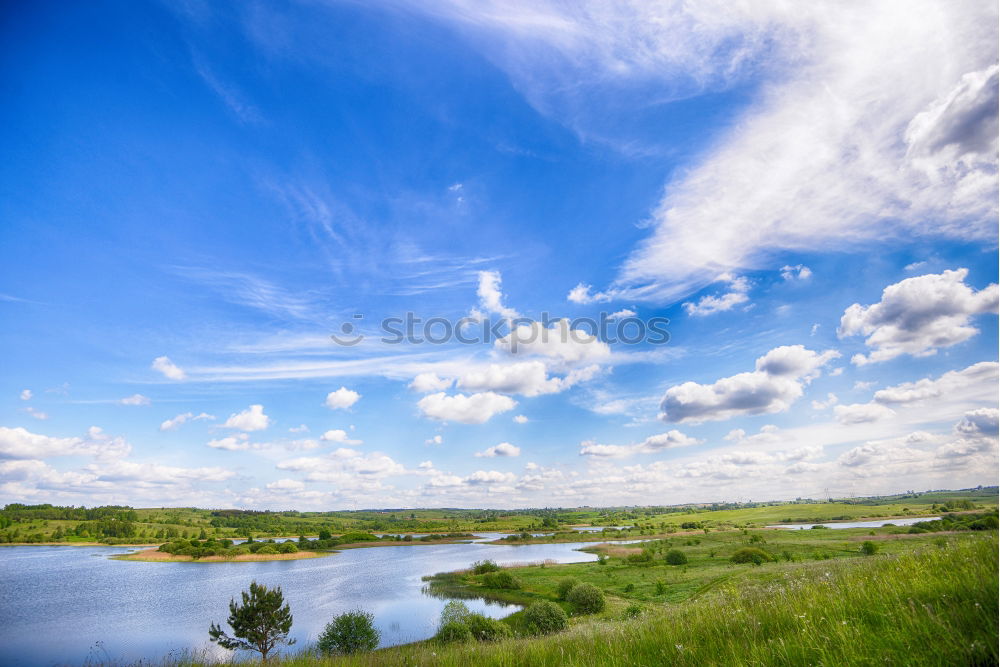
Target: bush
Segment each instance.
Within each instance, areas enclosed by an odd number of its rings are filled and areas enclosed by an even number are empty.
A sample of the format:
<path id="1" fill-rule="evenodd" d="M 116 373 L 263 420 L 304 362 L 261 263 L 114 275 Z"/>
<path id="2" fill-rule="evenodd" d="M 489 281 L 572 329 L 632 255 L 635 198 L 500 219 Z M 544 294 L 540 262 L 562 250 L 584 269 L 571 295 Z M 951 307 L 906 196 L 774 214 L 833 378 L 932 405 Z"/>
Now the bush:
<path id="1" fill-rule="evenodd" d="M 286 541 L 278 547 L 278 552 L 287 554 L 288 553 L 295 553 L 299 551 L 298 547 L 295 543 L 290 541 Z"/>
<path id="2" fill-rule="evenodd" d="M 634 564 L 647 563 L 652 562 L 653 556 L 651 552 L 647 550 L 644 550 L 640 553 L 631 554 L 627 556 L 627 562 Z"/>
<path id="3" fill-rule="evenodd" d="M 464 624 L 471 614 L 470 610 L 463 602 L 456 600 L 452 600 L 447 603 L 443 609 L 440 616 L 439 627 L 452 623 Z"/>
<path id="4" fill-rule="evenodd" d="M 498 620 L 490 618 L 478 613 L 467 615 L 465 622 L 466 627 L 469 629 L 473 638 L 480 641 L 494 641 L 506 638 L 511 637 L 513 633 L 510 627 L 506 624 Z"/>
<path id="5" fill-rule="evenodd" d="M 603 610 L 606 605 L 605 597 L 602 591 L 591 584 L 583 583 L 574 587 L 567 595 L 566 600 L 570 603 L 577 614 L 588 614 L 597 613 Z"/>
<path id="6" fill-rule="evenodd" d="M 877 553 L 878 549 L 878 545 L 871 541 L 864 541 L 860 547 L 860 552 L 865 555 L 873 555 Z"/>
<path id="7" fill-rule="evenodd" d="M 684 565 L 688 563 L 687 556 L 680 549 L 671 549 L 666 554 L 665 559 L 668 564 L 673 565 Z"/>
<path id="8" fill-rule="evenodd" d="M 478 561 L 473 564 L 472 569 L 473 573 L 479 575 L 498 571 L 501 569 L 499 565 L 491 560 L 485 560 L 481 561 Z"/>
<path id="9" fill-rule="evenodd" d="M 344 613 L 335 617 L 326 625 L 317 642 L 317 646 L 322 653 L 329 654 L 351 654 L 371 651 L 378 647 L 381 633 L 374 627 L 374 619 L 373 614 L 359 610 Z"/>
<path id="10" fill-rule="evenodd" d="M 275 544 L 267 543 L 268 544 L 263 544 L 260 548 L 256 549 L 255 553 L 260 554 L 275 554 L 279 553 L 278 548 Z"/>
<path id="11" fill-rule="evenodd" d="M 730 557 L 730 561 L 737 564 L 744 563 L 751 563 L 759 565 L 765 562 L 770 562 L 772 558 L 769 553 L 761 549 L 752 547 L 746 547 L 738 550 Z"/>
<path id="12" fill-rule="evenodd" d="M 489 588 L 515 590 L 521 588 L 521 582 L 508 571 L 500 570 L 502 571 L 488 573 L 483 578 L 484 585 Z"/>
<path id="13" fill-rule="evenodd" d="M 526 627 L 532 634 L 541 635 L 551 634 L 565 629 L 568 624 L 568 619 L 563 609 L 555 603 L 547 601 L 537 601 L 528 606 L 524 613 L 524 622 Z"/>
<path id="14" fill-rule="evenodd" d="M 559 600 L 566 600 L 567 595 L 574 587 L 580 583 L 576 578 L 570 577 L 562 578 L 557 584 L 556 589 L 557 596 Z"/>
<path id="15" fill-rule="evenodd" d="M 436 640 L 441 643 L 468 642 L 473 640 L 472 633 L 468 626 L 463 623 L 455 622 L 449 622 L 441 626 L 435 636 Z"/>
<path id="16" fill-rule="evenodd" d="M 625 608 L 624 614 L 625 618 L 635 618 L 641 615 L 643 610 L 641 606 L 634 603 Z"/>

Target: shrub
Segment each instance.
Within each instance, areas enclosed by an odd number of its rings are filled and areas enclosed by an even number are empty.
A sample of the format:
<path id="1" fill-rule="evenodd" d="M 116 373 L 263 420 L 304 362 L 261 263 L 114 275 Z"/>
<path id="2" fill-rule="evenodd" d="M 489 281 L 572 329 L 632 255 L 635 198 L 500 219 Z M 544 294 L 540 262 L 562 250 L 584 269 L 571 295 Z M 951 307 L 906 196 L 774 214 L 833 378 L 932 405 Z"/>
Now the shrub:
<path id="1" fill-rule="evenodd" d="M 688 561 L 687 556 L 680 549 L 671 549 L 666 554 L 665 559 L 668 564 L 673 565 L 685 565 Z"/>
<path id="2" fill-rule="evenodd" d="M 463 602 L 456 600 L 452 600 L 447 603 L 443 609 L 440 616 L 439 627 L 452 623 L 466 624 L 465 623 L 471 613 L 467 606 Z"/>
<path id="3" fill-rule="evenodd" d="M 624 592 L 626 593 L 630 593 L 634 591 L 635 587 L 634 583 L 629 582 L 624 588 Z"/>
<path id="4" fill-rule="evenodd" d="M 500 570 L 502 571 L 488 573 L 483 578 L 484 585 L 489 588 L 515 590 L 521 588 L 521 582 L 508 571 Z"/>
<path id="5" fill-rule="evenodd" d="M 568 619 L 563 609 L 555 603 L 547 601 L 537 601 L 528 606 L 524 613 L 524 622 L 527 629 L 533 634 L 540 635 L 551 634 L 565 629 L 568 624 Z"/>
<path id="6" fill-rule="evenodd" d="M 481 561 L 478 561 L 473 564 L 472 569 L 473 573 L 479 575 L 498 571 L 501 569 L 499 565 L 491 560 L 485 560 Z"/>
<path id="7" fill-rule="evenodd" d="M 730 558 L 731 563 L 751 563 L 759 565 L 765 562 L 769 562 L 773 559 L 767 552 L 761 549 L 753 547 L 744 547 L 735 552 Z"/>
<path id="8" fill-rule="evenodd" d="M 436 640 L 441 643 L 468 642 L 473 640 L 472 633 L 468 626 L 463 623 L 455 622 L 450 622 L 441 626 L 435 636 Z"/>
<path id="9" fill-rule="evenodd" d="M 570 577 L 562 578 L 557 584 L 556 589 L 557 596 L 559 600 L 566 600 L 567 595 L 573 587 L 580 583 L 576 578 Z"/>
<path id="10" fill-rule="evenodd" d="M 256 549 L 255 553 L 260 554 L 275 554 L 279 553 L 278 548 L 275 544 L 268 543 L 266 544 L 262 544 L 260 548 Z"/>
<path id="11" fill-rule="evenodd" d="M 628 555 L 627 560 L 630 563 L 636 564 L 652 562 L 653 558 L 652 553 L 644 549 L 641 553 L 637 553 Z"/>
<path id="12" fill-rule="evenodd" d="M 657 595 L 662 595 L 666 593 L 667 589 L 666 584 L 661 581 L 657 581 L 655 591 Z"/>
<path id="13" fill-rule="evenodd" d="M 351 654 L 371 651 L 378 647 L 381 633 L 374 627 L 374 616 L 370 613 L 359 610 L 355 610 L 335 616 L 325 627 L 318 640 L 317 646 L 322 653 Z"/>
<path id="14" fill-rule="evenodd" d="M 574 587 L 567 595 L 566 600 L 570 603 L 577 614 L 588 614 L 597 613 L 603 610 L 606 604 L 605 597 L 602 591 L 591 584 L 583 583 Z"/>
<path id="15" fill-rule="evenodd" d="M 876 554 L 878 550 L 878 546 L 875 542 L 869 541 L 864 541 L 860 547 L 860 552 L 865 555 L 872 555 Z"/>
<path id="16" fill-rule="evenodd" d="M 474 639 L 481 641 L 494 641 L 506 638 L 511 637 L 513 633 L 510 627 L 506 624 L 498 620 L 490 618 L 478 613 L 474 613 L 467 616 L 465 624 L 469 629 Z"/>
<path id="17" fill-rule="evenodd" d="M 643 610 L 641 606 L 634 603 L 625 608 L 624 614 L 625 618 L 635 618 L 641 615 Z"/>
<path id="18" fill-rule="evenodd" d="M 299 551 L 298 547 L 295 543 L 290 541 L 283 542 L 278 548 L 278 553 L 295 553 Z"/>

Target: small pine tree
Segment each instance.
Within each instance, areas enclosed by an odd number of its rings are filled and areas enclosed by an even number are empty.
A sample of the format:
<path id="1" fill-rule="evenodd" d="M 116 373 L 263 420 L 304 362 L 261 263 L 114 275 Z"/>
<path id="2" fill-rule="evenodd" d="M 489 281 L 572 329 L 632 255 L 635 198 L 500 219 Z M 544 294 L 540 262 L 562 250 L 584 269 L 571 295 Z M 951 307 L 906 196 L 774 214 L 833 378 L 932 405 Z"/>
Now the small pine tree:
<path id="1" fill-rule="evenodd" d="M 232 638 L 213 622 L 209 631 L 210 639 L 225 648 L 232 650 L 249 650 L 261 653 L 262 661 L 267 661 L 271 651 L 279 644 L 291 645 L 296 640 L 288 638 L 293 618 L 288 605 L 284 603 L 283 597 L 280 587 L 270 589 L 253 581 L 248 592 L 241 592 L 242 604 L 238 604 L 234 598 L 230 603 L 230 615 L 227 621 L 233 632 Z"/>

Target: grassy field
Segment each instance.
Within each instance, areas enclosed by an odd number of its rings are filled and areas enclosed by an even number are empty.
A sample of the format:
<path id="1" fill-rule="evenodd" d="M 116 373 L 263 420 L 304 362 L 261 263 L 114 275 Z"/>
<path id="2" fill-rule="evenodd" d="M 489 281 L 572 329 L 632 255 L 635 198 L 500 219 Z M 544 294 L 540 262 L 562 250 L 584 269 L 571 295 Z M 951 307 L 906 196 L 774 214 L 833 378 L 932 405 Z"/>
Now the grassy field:
<path id="1" fill-rule="evenodd" d="M 442 645 L 429 641 L 356 656 L 323 658 L 305 654 L 283 657 L 280 665 L 476 665 L 481 667 L 527 665 L 631 666 L 636 665 L 997 665 L 998 568 L 996 531 L 887 539 L 885 552 L 873 556 L 847 555 L 843 538 L 802 548 L 824 548 L 844 554 L 829 560 L 793 560 L 754 566 L 692 564 L 672 575 L 661 572 L 657 576 L 668 579 L 671 592 L 661 600 L 647 590 L 636 590 L 634 596 L 616 597 L 603 614 L 573 618 L 569 630 L 548 637 L 511 639 L 498 642 Z M 582 564 L 517 569 L 529 596 L 551 597 L 550 583 L 569 574 L 613 590 L 627 581 L 647 583 L 656 566 Z M 623 605 L 632 598 L 644 600 L 644 609 L 637 618 L 625 618 Z M 716 582 L 712 587 L 694 585 L 707 578 Z M 709 545 L 692 545 L 694 552 Z"/>
<path id="2" fill-rule="evenodd" d="M 684 523 L 698 523 L 698 529 L 725 530 L 791 521 L 822 521 L 867 518 L 923 516 L 940 512 L 945 503 L 987 508 L 997 507 L 997 487 L 953 491 L 935 491 L 879 497 L 820 501 L 804 499 L 796 502 L 769 502 L 717 505 L 686 505 L 649 507 L 498 510 L 460 509 L 415 509 L 314 512 L 265 512 L 187 508 L 69 508 L 10 504 L 0 511 L 0 544 L 50 543 L 87 544 L 99 543 L 158 544 L 177 538 L 285 537 L 316 536 L 323 530 L 336 534 L 363 530 L 377 534 L 475 532 L 513 532 L 568 529 L 574 526 L 631 526 L 626 538 L 684 531 Z"/>

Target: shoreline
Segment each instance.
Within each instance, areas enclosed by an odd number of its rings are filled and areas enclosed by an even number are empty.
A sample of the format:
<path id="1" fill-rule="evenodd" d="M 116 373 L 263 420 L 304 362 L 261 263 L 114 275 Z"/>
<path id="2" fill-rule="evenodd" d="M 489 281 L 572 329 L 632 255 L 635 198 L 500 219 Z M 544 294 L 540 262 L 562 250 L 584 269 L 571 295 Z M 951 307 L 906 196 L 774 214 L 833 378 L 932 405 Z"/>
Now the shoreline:
<path id="1" fill-rule="evenodd" d="M 110 557 L 111 560 L 142 562 L 175 562 L 198 563 L 255 562 L 309 559 L 330 556 L 333 552 L 302 551 L 284 554 L 242 554 L 230 557 L 220 556 L 207 556 L 196 559 L 188 555 L 177 555 L 161 552 L 156 549 L 146 549 Z"/>

